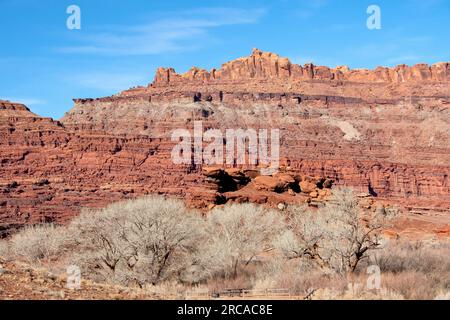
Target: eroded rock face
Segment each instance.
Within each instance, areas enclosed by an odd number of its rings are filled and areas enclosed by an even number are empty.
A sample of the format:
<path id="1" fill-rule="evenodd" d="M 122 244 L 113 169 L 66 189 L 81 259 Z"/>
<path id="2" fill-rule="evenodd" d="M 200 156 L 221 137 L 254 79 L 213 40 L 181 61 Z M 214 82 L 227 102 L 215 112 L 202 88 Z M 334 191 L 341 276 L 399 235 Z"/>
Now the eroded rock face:
<path id="1" fill-rule="evenodd" d="M 389 68 L 379 67 L 374 70 L 366 70 L 364 69 L 352 70 L 345 66 L 338 67 L 333 69 L 323 66 L 316 66 L 312 64 L 306 64 L 303 66 L 291 63 L 289 59 L 280 57 L 276 54 L 268 52 L 263 52 L 258 49 L 254 49 L 252 54 L 248 57 L 240 58 L 224 64 L 219 70 L 214 69 L 209 72 L 205 70 L 194 67 L 186 73 L 181 75 L 177 74 L 173 68 L 161 68 L 157 70 L 153 86 L 165 86 L 173 84 L 180 84 L 184 83 L 189 84 L 193 82 L 206 83 L 212 83 L 228 81 L 238 81 L 260 79 L 274 79 L 294 81 L 313 80 L 336 80 L 362 82 L 374 82 L 389 83 L 433 81 L 449 81 L 450 77 L 450 65 L 447 63 L 438 63 L 431 66 L 424 64 L 418 64 L 411 67 L 404 65 L 400 65 L 395 68 Z"/>
<path id="2" fill-rule="evenodd" d="M 251 56 L 226 63 L 222 68 L 209 72 L 196 68 L 181 76 L 172 69 L 159 69 L 151 86 L 128 89 L 115 96 L 97 99 L 77 99 L 74 106 L 60 122 L 37 116 L 21 105 L 0 100 L 0 232 L 28 223 L 47 221 L 64 222 L 85 207 L 101 207 L 111 202 L 152 193 L 164 194 L 185 199 L 192 206 L 206 208 L 229 201 L 262 203 L 276 207 L 281 203 L 309 202 L 328 197 L 331 185 L 350 186 L 380 201 L 399 205 L 437 224 L 450 222 L 450 97 L 448 63 L 368 70 L 351 70 L 343 66 L 333 69 L 310 65 L 298 66 L 274 54 L 254 50 Z M 192 130 L 194 121 L 202 121 L 204 129 L 280 129 L 280 174 L 269 177 L 259 177 L 259 169 L 251 166 L 219 166 L 214 168 L 198 165 L 175 165 L 170 156 L 175 143 L 171 141 L 171 133 L 178 128 Z"/>

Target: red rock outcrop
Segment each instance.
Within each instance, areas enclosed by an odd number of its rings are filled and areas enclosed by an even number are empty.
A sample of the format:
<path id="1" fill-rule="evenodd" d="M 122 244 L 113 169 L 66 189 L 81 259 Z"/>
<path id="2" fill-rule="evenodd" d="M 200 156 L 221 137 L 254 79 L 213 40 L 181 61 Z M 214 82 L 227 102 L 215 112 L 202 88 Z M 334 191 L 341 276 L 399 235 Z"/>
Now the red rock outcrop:
<path id="1" fill-rule="evenodd" d="M 450 63 L 438 63 L 431 66 L 424 64 L 418 64 L 411 67 L 404 65 L 400 65 L 395 68 L 378 67 L 374 70 L 367 70 L 363 69 L 351 70 L 345 66 L 332 68 L 310 64 L 300 65 L 291 63 L 289 59 L 280 57 L 276 54 L 254 49 L 252 54 L 248 57 L 240 58 L 224 64 L 219 70 L 214 69 L 209 72 L 205 70 L 194 67 L 184 74 L 178 75 L 173 68 L 161 68 L 157 70 L 153 86 L 165 86 L 174 84 L 211 83 L 230 81 L 244 81 L 262 79 L 275 79 L 284 81 L 325 80 L 336 80 L 360 82 L 373 82 L 390 83 L 434 81 L 450 81 Z"/>
<path id="2" fill-rule="evenodd" d="M 351 70 L 347 67 L 329 68 L 310 65 L 298 66 L 274 54 L 254 50 L 251 56 L 226 63 L 220 69 L 209 72 L 195 68 L 180 76 L 172 69 L 158 69 L 154 81 L 149 86 L 129 89 L 111 97 L 96 99 L 77 99 L 74 106 L 60 122 L 35 115 L 23 106 L 0 100 L 0 232 L 28 223 L 44 221 L 65 221 L 85 207 L 99 207 L 111 202 L 152 193 L 166 194 L 186 199 L 190 205 L 203 208 L 229 201 L 251 201 L 276 206 L 281 203 L 298 202 L 312 202 L 328 196 L 332 184 L 350 186 L 369 194 L 378 201 L 398 204 L 422 220 L 431 219 L 433 228 L 440 231 L 450 220 L 450 76 L 448 63 L 367 70 Z M 171 152 L 175 143 L 170 140 L 174 129 L 193 129 L 194 121 L 202 121 L 203 129 L 280 129 L 281 173 L 271 177 L 258 177 L 258 169 L 253 166 L 212 168 L 199 165 L 175 165 L 171 159 Z"/>

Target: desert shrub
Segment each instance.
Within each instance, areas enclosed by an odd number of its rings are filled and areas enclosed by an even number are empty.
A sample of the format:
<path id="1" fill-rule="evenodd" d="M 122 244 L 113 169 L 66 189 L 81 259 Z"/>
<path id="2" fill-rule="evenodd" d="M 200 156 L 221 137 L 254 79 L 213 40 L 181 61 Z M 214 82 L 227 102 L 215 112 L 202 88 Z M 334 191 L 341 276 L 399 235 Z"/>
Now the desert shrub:
<path id="1" fill-rule="evenodd" d="M 383 247 L 372 254 L 369 262 L 379 266 L 382 272 L 399 273 L 408 271 L 425 273 L 431 275 L 435 274 L 450 273 L 450 245 L 443 243 L 427 244 L 419 241 L 415 242 L 397 241 L 391 241 L 386 243 Z"/>
<path id="2" fill-rule="evenodd" d="M 295 295 L 304 299 L 321 300 L 352 299 L 350 300 L 369 299 L 383 300 L 390 299 L 404 299 L 404 295 L 417 298 L 424 295 L 419 294 L 413 295 L 412 289 L 414 285 L 420 285 L 419 288 L 431 296 L 434 291 L 430 291 L 430 287 L 423 287 L 428 284 L 423 277 L 419 278 L 410 285 L 405 281 L 406 277 L 395 282 L 390 281 L 392 274 L 388 275 L 386 282 L 382 281 L 383 285 L 379 290 L 366 288 L 367 274 L 351 274 L 347 277 L 336 274 L 325 273 L 321 270 L 317 269 L 311 270 L 309 266 L 302 263 L 308 260 L 296 259 L 292 259 L 287 261 L 274 261 L 259 269 L 254 279 L 253 285 L 253 289 L 259 290 L 270 289 L 288 289 L 291 295 Z M 437 294 L 436 297 L 445 297 L 441 290 L 441 295 Z"/>
<path id="3" fill-rule="evenodd" d="M 274 238 L 280 231 L 283 225 L 283 218 L 279 213 L 261 206 L 257 206 L 253 204 L 233 204 L 218 208 L 213 209 L 208 216 L 208 237 L 200 250 L 200 254 L 194 257 L 195 261 L 192 265 L 197 267 L 199 274 L 203 274 L 204 277 L 221 276 L 226 278 L 231 276 L 236 278 L 240 270 L 248 267 L 251 263 L 256 261 L 263 254 L 272 250 L 272 243 Z"/>
<path id="4" fill-rule="evenodd" d="M 370 252 L 381 245 L 380 236 L 381 232 L 386 225 L 391 216 L 388 212 L 384 210 L 367 213 L 362 212 L 358 204 L 358 200 L 352 190 L 346 189 L 338 189 L 333 192 L 332 199 L 322 208 L 316 212 L 312 212 L 309 208 L 301 206 L 292 206 L 288 208 L 288 229 L 275 241 L 275 245 L 288 259 L 305 258 L 313 260 L 319 268 L 325 271 L 333 271 L 342 274 L 355 271 L 361 261 L 368 258 Z"/>
<path id="5" fill-rule="evenodd" d="M 368 213 L 361 210 L 353 193 L 347 190 L 335 190 L 332 200 L 321 209 L 313 210 L 305 206 L 290 206 L 282 213 L 254 204 L 231 204 L 215 208 L 204 218 L 197 212 L 190 212 L 181 201 L 156 196 L 113 204 L 104 209 L 85 211 L 66 226 L 43 225 L 25 228 L 7 240 L 0 242 L 0 257 L 21 259 L 34 264 L 44 262 L 64 269 L 69 263 L 81 266 L 84 277 L 100 282 L 110 282 L 130 286 L 138 285 L 162 296 L 178 297 L 189 293 L 189 288 L 208 288 L 213 292 L 231 288 L 260 289 L 289 289 L 291 294 L 312 298 L 351 299 L 383 299 L 390 298 L 425 299 L 445 299 L 450 291 L 450 245 L 441 243 L 381 241 L 381 233 L 392 213 L 384 209 Z M 364 268 L 369 265 L 378 265 L 381 270 L 381 290 L 368 290 L 366 285 L 367 275 Z M 357 289 L 349 284 L 361 284 Z"/>
<path id="6" fill-rule="evenodd" d="M 435 298 L 440 291 L 439 284 L 434 283 L 434 281 L 425 274 L 420 272 L 408 271 L 403 272 L 394 274 L 390 273 L 382 273 L 382 287 L 392 291 L 400 294 L 406 299 L 411 299 L 416 300 L 421 299 L 425 299 L 427 300 Z"/>
<path id="7" fill-rule="evenodd" d="M 431 299 L 450 291 L 450 246 L 446 243 L 429 243 L 419 242 L 391 241 L 386 243 L 383 247 L 372 254 L 369 261 L 370 264 L 378 265 L 382 273 L 382 286 L 400 293 L 407 299 Z"/>
<path id="8" fill-rule="evenodd" d="M 65 250 L 65 247 L 69 239 L 67 234 L 62 227 L 57 227 L 53 225 L 37 225 L 24 228 L 12 236 L 9 242 L 9 255 L 15 258 L 23 259 L 31 263 L 38 263 L 45 260 L 48 261 L 59 258 Z"/>
<path id="9" fill-rule="evenodd" d="M 156 284 L 166 280 L 176 278 L 188 267 L 190 255 L 196 252 L 199 243 L 204 231 L 204 221 L 199 214 L 190 213 L 181 201 L 166 199 L 162 197 L 150 197 L 137 200 L 118 203 L 96 212 L 85 212 L 73 220 L 69 228 L 73 233 L 77 234 L 76 252 L 73 258 L 74 263 L 82 266 L 87 276 L 96 280 L 119 283 L 128 285 L 135 284 L 141 286 L 147 283 Z"/>
<path id="10" fill-rule="evenodd" d="M 258 269 L 253 279 L 253 289 L 259 290 L 270 289 L 288 289 L 292 295 L 302 296 L 306 297 L 317 290 L 332 287 L 338 290 L 344 290 L 346 285 L 345 279 L 332 274 L 327 274 L 318 269 L 312 268 L 310 259 L 292 259 L 288 260 L 272 259 Z"/>

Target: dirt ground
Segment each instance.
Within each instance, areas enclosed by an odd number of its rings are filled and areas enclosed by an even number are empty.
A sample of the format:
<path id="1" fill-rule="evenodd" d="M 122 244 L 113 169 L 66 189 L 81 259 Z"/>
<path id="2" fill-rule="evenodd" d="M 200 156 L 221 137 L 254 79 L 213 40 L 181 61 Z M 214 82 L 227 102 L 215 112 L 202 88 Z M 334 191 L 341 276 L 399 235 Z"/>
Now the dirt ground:
<path id="1" fill-rule="evenodd" d="M 136 299 L 143 300 L 153 300 L 162 298 L 137 289 L 131 289 L 115 286 L 97 284 L 87 281 L 82 281 L 79 291 L 67 288 L 67 283 L 65 279 L 56 276 L 43 269 L 41 270 L 33 269 L 23 264 L 0 261 L 0 300 L 132 300 Z"/>

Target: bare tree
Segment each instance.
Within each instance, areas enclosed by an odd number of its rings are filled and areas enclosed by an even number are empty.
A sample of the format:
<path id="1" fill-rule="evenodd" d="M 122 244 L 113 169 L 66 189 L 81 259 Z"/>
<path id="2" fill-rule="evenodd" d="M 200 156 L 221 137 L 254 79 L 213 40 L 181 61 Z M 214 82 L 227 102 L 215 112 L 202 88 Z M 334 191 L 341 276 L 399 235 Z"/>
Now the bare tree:
<path id="1" fill-rule="evenodd" d="M 198 264 L 203 266 L 203 269 L 211 275 L 221 273 L 226 276 L 237 276 L 240 267 L 245 268 L 261 254 L 271 250 L 274 236 L 279 233 L 283 224 L 283 220 L 279 213 L 261 206 L 257 206 L 253 204 L 231 204 L 220 208 L 216 208 L 208 215 L 208 231 L 209 237 L 205 242 L 200 257 L 198 257 Z"/>
<path id="2" fill-rule="evenodd" d="M 309 258 L 315 261 L 320 268 L 333 270 L 342 274 L 355 271 L 359 263 L 368 257 L 371 250 L 377 249 L 380 245 L 380 233 L 388 225 L 388 221 L 396 214 L 395 210 L 378 210 L 364 213 L 358 204 L 358 199 L 351 189 L 335 189 L 331 200 L 321 209 L 314 212 L 305 207 L 297 207 L 289 208 L 288 229 L 283 235 L 276 240 L 276 245 L 284 254 L 288 258 Z"/>
<path id="3" fill-rule="evenodd" d="M 183 269 L 187 267 L 189 254 L 195 252 L 204 228 L 204 221 L 199 214 L 193 214 L 187 210 L 181 201 L 165 199 L 161 197 L 152 197 L 114 204 L 96 213 L 88 212 L 75 219 L 71 225 L 71 230 L 78 230 L 79 237 L 76 246 L 78 252 L 77 259 L 85 268 L 90 273 L 112 281 L 129 284 L 134 283 L 142 286 L 146 283 L 156 284 L 172 277 L 176 277 Z"/>
<path id="4" fill-rule="evenodd" d="M 323 242 L 327 235 L 327 229 L 323 227 L 328 223 L 325 216 L 313 211 L 306 205 L 289 206 L 287 212 L 287 225 L 286 229 L 274 242 L 276 248 L 280 250 L 286 258 L 291 259 L 304 258 L 308 258 L 314 261 L 320 268 L 324 268 L 328 266 L 328 262 L 330 258 L 330 253 L 323 246 Z"/>

